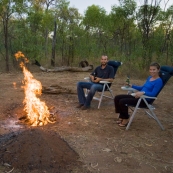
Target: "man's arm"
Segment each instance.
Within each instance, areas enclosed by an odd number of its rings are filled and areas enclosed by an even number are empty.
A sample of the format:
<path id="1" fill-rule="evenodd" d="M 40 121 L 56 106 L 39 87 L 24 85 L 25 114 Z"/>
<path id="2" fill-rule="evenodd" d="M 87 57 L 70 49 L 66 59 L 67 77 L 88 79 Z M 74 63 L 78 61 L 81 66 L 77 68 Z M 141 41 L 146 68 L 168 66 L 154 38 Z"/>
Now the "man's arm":
<path id="1" fill-rule="evenodd" d="M 104 79 L 102 78 L 97 78 L 95 79 L 99 82 L 102 81 L 113 82 L 113 78 Z"/>
<path id="2" fill-rule="evenodd" d="M 102 81 L 113 82 L 113 78 L 104 79 L 102 78 L 95 77 L 95 81 L 94 78 L 94 76 L 91 76 L 90 78 L 92 82 L 98 83 L 98 82 Z"/>
<path id="3" fill-rule="evenodd" d="M 89 76 L 91 81 L 94 82 L 96 81 L 94 81 L 94 77 L 91 73 L 90 76 Z"/>

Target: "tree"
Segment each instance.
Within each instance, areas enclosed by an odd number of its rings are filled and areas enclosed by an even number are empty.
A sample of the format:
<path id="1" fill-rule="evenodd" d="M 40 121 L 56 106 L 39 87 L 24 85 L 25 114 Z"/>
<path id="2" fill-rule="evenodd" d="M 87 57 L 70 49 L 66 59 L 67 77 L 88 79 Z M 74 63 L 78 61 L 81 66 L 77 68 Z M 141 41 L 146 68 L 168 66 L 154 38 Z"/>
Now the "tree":
<path id="1" fill-rule="evenodd" d="M 107 21 L 106 20 L 106 13 L 105 9 L 95 5 L 91 5 L 93 6 L 89 6 L 86 11 L 85 14 L 83 21 L 83 25 L 84 24 L 86 28 L 85 28 L 88 34 L 87 37 L 88 35 L 87 44 L 89 40 L 91 41 L 92 45 L 93 45 L 91 49 L 93 52 L 95 49 L 98 50 L 100 50 L 100 53 L 107 53 L 106 40 L 104 38 L 104 26 Z M 89 39 L 90 35 L 94 40 L 90 40 L 90 37 Z M 97 52 L 98 55 L 98 52 L 96 51 L 94 52 Z"/>
<path id="2" fill-rule="evenodd" d="M 119 47 L 119 52 L 120 50 L 121 54 L 125 54 L 128 58 L 129 57 L 132 51 L 131 49 L 133 34 L 134 36 L 135 26 L 135 16 L 136 5 L 135 1 L 131 0 L 122 0 L 118 2 L 120 2 L 120 6 L 113 6 L 111 11 L 110 16 L 111 24 L 109 28 L 110 32 L 112 33 L 113 43 L 116 46 L 114 47 Z"/>
<path id="3" fill-rule="evenodd" d="M 0 14 L 3 26 L 4 38 L 5 55 L 6 69 L 7 72 L 9 72 L 9 27 L 10 17 L 11 17 L 13 13 L 13 9 L 12 11 L 14 4 L 11 2 L 13 1 L 3 0 L 0 3 Z"/>
<path id="4" fill-rule="evenodd" d="M 173 23 L 173 6 L 172 6 L 168 8 L 166 12 L 164 11 L 161 12 L 160 17 L 160 19 L 159 17 L 161 23 L 159 27 L 163 31 L 164 37 L 161 47 L 160 52 L 161 53 L 165 52 L 166 54 L 166 64 L 168 64 L 169 55 L 171 52 L 171 48 L 173 45 L 171 35 Z"/>
<path id="5" fill-rule="evenodd" d="M 73 61 L 75 50 L 75 46 L 74 48 L 75 41 L 78 37 L 77 33 L 79 28 L 79 24 L 81 19 L 81 17 L 76 8 L 69 8 L 69 3 L 63 0 L 64 1 L 59 2 L 58 6 L 57 17 L 57 26 L 58 24 L 57 30 L 57 34 L 58 44 L 57 46 L 60 50 L 62 64 L 70 65 Z"/>
<path id="6" fill-rule="evenodd" d="M 45 56 L 47 59 L 48 55 L 48 37 L 51 30 L 53 21 L 53 17 L 52 10 L 49 10 L 50 6 L 51 7 L 55 0 L 44 0 L 44 4 L 46 5 L 43 18 L 42 25 L 44 35 L 45 41 Z M 55 18 L 54 19 L 55 21 Z"/>
<path id="7" fill-rule="evenodd" d="M 148 0 L 145 0 L 143 6 L 141 6 L 138 12 L 136 17 L 137 17 L 138 26 L 140 30 L 142 37 L 143 53 L 142 58 L 143 56 L 143 67 L 148 67 L 149 63 L 150 64 L 152 57 L 152 47 L 151 40 L 153 36 L 153 30 L 159 15 L 160 10 L 160 6 L 159 6 L 161 1 L 153 0 L 152 0 L 150 5 L 148 5 Z"/>

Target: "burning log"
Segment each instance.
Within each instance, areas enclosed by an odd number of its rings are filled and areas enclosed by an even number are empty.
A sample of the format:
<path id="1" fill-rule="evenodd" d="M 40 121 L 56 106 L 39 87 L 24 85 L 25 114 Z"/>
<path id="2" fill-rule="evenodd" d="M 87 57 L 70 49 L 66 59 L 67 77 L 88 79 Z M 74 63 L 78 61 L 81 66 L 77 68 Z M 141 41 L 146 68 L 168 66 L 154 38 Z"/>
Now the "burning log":
<path id="1" fill-rule="evenodd" d="M 87 61 L 84 62 L 79 65 L 83 68 L 77 67 L 71 67 L 67 66 L 61 67 L 56 67 L 53 69 L 48 69 L 44 67 L 43 67 L 36 59 L 34 64 L 38 66 L 39 66 L 40 69 L 45 72 L 60 72 L 65 71 L 80 72 L 86 72 L 92 70 L 93 70 L 93 65 L 89 65 Z"/>
<path id="2" fill-rule="evenodd" d="M 52 124 L 56 122 L 56 118 L 55 118 L 54 114 L 50 113 L 49 117 L 47 117 L 43 120 L 45 121 L 43 121 L 39 119 L 37 120 L 37 124 L 34 123 L 34 120 L 33 122 L 29 120 L 31 119 L 28 118 L 28 116 L 23 116 L 19 118 L 20 121 L 21 122 L 16 124 L 25 124 L 33 126 L 40 126 L 48 124 L 47 123 L 47 122 Z"/>

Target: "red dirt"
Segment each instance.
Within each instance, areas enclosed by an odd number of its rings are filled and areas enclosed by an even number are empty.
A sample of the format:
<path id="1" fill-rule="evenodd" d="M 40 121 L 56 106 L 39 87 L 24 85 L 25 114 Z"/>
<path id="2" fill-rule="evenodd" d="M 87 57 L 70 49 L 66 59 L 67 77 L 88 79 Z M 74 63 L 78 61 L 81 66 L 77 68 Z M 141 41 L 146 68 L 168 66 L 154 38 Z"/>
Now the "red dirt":
<path id="1" fill-rule="evenodd" d="M 117 117 L 114 112 L 113 100 L 107 99 L 104 100 L 99 111 L 97 108 L 98 101 L 93 100 L 91 109 L 83 111 L 74 107 L 77 105 L 77 95 L 65 93 L 59 94 L 44 94 L 39 98 L 45 101 L 47 105 L 55 115 L 57 122 L 53 124 L 49 124 L 41 127 L 33 127 L 26 125 L 19 125 L 19 118 L 25 115 L 22 102 L 24 98 L 24 94 L 21 88 L 23 76 L 23 73 L 13 74 L 0 74 L 0 99 L 1 103 L 0 106 L 1 110 L 0 115 L 0 157 L 1 163 L 0 168 L 0 172 L 11 171 L 14 173 L 83 173 L 91 172 L 96 173 L 142 173 L 146 172 L 155 173 L 169 173 L 173 172 L 173 135 L 172 131 L 173 127 L 173 119 L 172 121 L 173 109 L 172 105 L 173 99 L 173 84 L 171 79 L 164 88 L 155 102 L 156 110 L 155 112 L 166 130 L 162 131 L 155 121 L 149 118 L 140 110 L 136 116 L 128 132 L 122 128 L 118 127 L 115 121 Z M 82 80 L 89 72 L 77 73 L 64 72 L 52 73 L 33 72 L 34 77 L 41 82 L 43 86 L 48 86 L 53 84 L 57 84 L 76 93 L 76 85 L 77 81 Z M 126 79 L 117 75 L 112 87 L 114 94 L 125 93 L 120 88 Z M 142 84 L 144 80 L 130 80 L 136 84 Z M 12 82 L 16 82 L 17 89 L 13 88 Z"/>
<path id="2" fill-rule="evenodd" d="M 3 152 L 2 161 L 11 165 L 16 169 L 22 170 L 22 172 L 30 172 L 38 170 L 38 172 L 64 172 L 71 171 L 71 167 L 75 166 L 79 166 L 82 164 L 78 161 L 79 157 L 78 154 L 73 150 L 69 146 L 56 132 L 48 130 L 44 128 L 40 127 L 41 128 L 36 128 L 26 129 L 23 131 L 17 133 L 9 134 L 3 137 L 9 138 L 0 149 L 2 154 Z M 10 134 L 10 139 L 9 137 Z"/>

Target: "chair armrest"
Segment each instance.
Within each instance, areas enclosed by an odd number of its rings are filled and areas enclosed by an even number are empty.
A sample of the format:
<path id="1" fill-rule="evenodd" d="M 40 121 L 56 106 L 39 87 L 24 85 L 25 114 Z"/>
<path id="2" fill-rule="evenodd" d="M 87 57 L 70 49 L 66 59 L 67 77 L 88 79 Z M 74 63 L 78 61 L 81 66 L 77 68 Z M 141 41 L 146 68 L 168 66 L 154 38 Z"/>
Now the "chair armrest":
<path id="1" fill-rule="evenodd" d="M 151 97 L 146 95 L 142 95 L 141 98 L 148 98 L 153 99 L 157 99 L 157 97 Z"/>
<path id="2" fill-rule="evenodd" d="M 103 84 L 107 83 L 111 83 L 113 82 L 103 81 L 98 82 L 100 83 L 104 83 Z"/>
<path id="3" fill-rule="evenodd" d="M 83 79 L 87 80 L 90 80 L 90 77 L 86 77 Z"/>
<path id="4" fill-rule="evenodd" d="M 104 83 L 102 84 L 111 83 L 113 82 L 104 81 L 101 81 L 98 83 Z M 84 80 L 90 81 L 90 77 L 85 77 Z"/>
<path id="5" fill-rule="evenodd" d="M 143 95 L 139 98 L 148 98 L 153 99 L 157 99 L 157 97 L 152 97 L 145 95 Z M 135 97 L 136 94 L 134 93 L 130 94 Z"/>
<path id="6" fill-rule="evenodd" d="M 122 90 L 134 92 L 138 90 L 135 89 L 130 87 L 126 87 L 125 86 L 121 87 Z"/>

